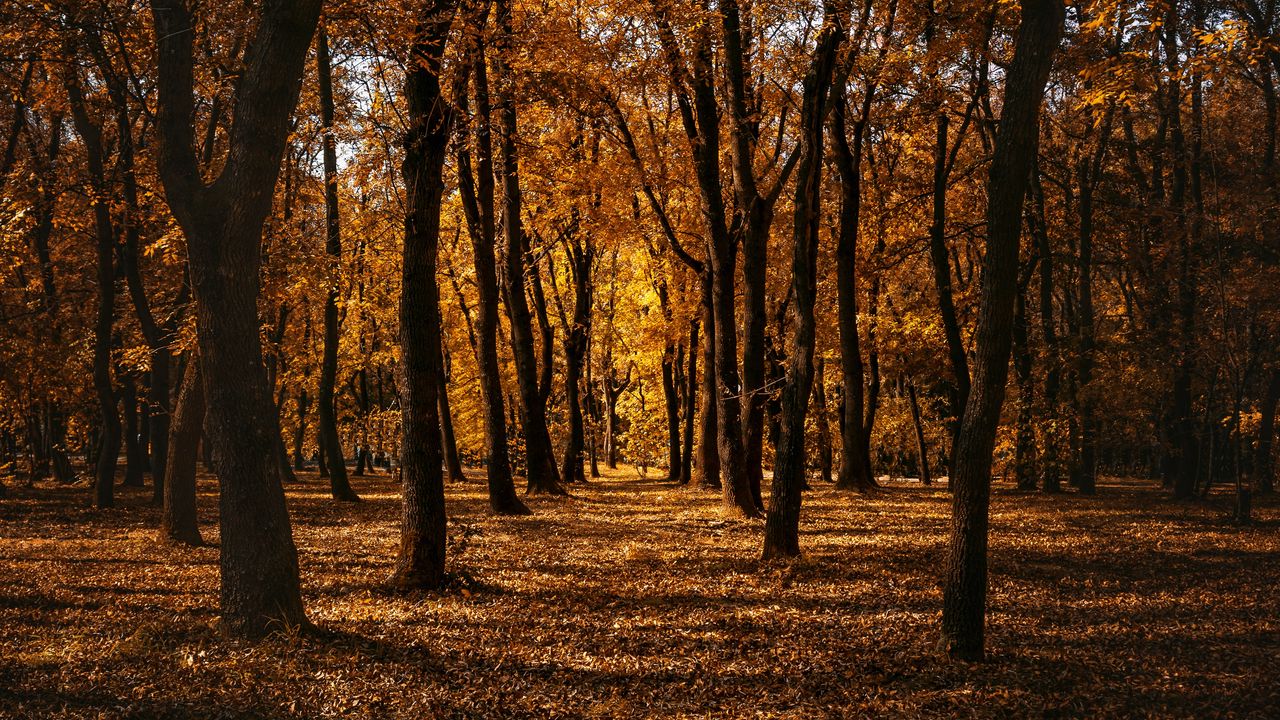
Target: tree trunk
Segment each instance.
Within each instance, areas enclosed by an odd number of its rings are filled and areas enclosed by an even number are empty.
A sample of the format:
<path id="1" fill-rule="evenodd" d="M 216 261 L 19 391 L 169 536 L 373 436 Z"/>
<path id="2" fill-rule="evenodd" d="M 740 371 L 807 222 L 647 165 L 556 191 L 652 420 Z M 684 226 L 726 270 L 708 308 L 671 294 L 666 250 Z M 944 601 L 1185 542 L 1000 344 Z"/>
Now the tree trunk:
<path id="1" fill-rule="evenodd" d="M 126 372 L 120 388 L 120 398 L 123 404 L 123 437 L 126 459 L 125 476 L 121 485 L 132 487 L 141 487 L 145 486 L 146 460 L 146 453 L 141 443 L 136 375 Z"/>
<path id="2" fill-rule="evenodd" d="M 707 489 L 721 489 L 717 420 L 718 406 L 715 367 L 715 343 L 713 299 L 713 284 L 709 267 L 704 272 L 701 278 L 703 296 L 702 301 L 701 320 L 704 331 L 704 340 L 702 344 L 703 369 L 701 377 L 700 391 L 702 412 L 699 422 L 697 467 L 699 471 L 700 487 Z"/>
<path id="3" fill-rule="evenodd" d="M 580 397 L 581 379 L 588 352 L 591 325 L 592 295 L 592 280 L 591 275 L 594 263 L 594 249 L 590 237 L 584 243 L 575 233 L 565 242 L 573 278 L 574 300 L 572 325 L 566 333 L 564 344 L 566 363 L 565 385 L 567 409 L 569 417 L 569 429 L 562 471 L 564 482 L 586 482 L 583 470 L 583 452 L 585 440 L 582 404 Z"/>
<path id="4" fill-rule="evenodd" d="M 1018 390 L 1014 471 L 1016 487 L 1020 490 L 1035 490 L 1037 486 L 1034 457 L 1035 447 L 1032 413 L 1033 399 L 1032 354 L 1028 339 L 1028 323 L 1024 290 L 1019 286 L 1014 303 L 1013 334 L 1013 362 Z"/>
<path id="5" fill-rule="evenodd" d="M 840 177 L 841 201 L 837 247 L 837 295 L 842 374 L 841 459 L 836 484 L 837 489 L 867 492 L 876 487 L 863 435 L 864 409 L 864 365 L 862 360 L 858 325 L 857 280 L 857 250 L 861 194 L 861 156 L 867 116 L 874 90 L 869 87 L 862 103 L 863 115 L 854 123 L 853 136 L 849 138 L 846 131 L 847 102 L 842 87 L 835 92 L 832 119 L 833 159 Z"/>
<path id="6" fill-rule="evenodd" d="M 680 470 L 677 480 L 678 484 L 689 485 L 692 481 L 694 434 L 698 380 L 697 369 L 698 337 L 699 327 L 696 317 L 690 323 L 686 369 L 684 378 L 685 384 L 683 395 L 683 445 Z"/>
<path id="7" fill-rule="evenodd" d="M 1008 69 L 1002 115 L 989 172 L 987 219 L 988 236 L 983 268 L 980 308 L 975 337 L 976 359 L 971 391 L 968 397 L 954 453 L 952 529 L 943 580 L 943 612 L 940 648 L 954 658 L 969 661 L 983 659 L 987 577 L 987 544 L 992 454 L 1008 373 L 1014 300 L 1017 292 L 1018 253 L 1022 208 L 1037 146 L 1040 107 L 1053 58 L 1062 31 L 1064 10 L 1061 0 L 1022 0 L 1022 22 L 1017 34 L 1014 57 Z"/>
<path id="8" fill-rule="evenodd" d="M 115 232 L 111 216 L 110 201 L 111 193 L 106 184 L 101 128 L 89 118 L 78 79 L 69 74 L 66 84 L 76 131 L 84 143 L 91 187 L 97 252 L 98 303 L 93 346 L 93 381 L 98 403 L 101 423 L 95 482 L 95 503 L 100 509 L 114 506 L 114 480 L 121 440 L 121 425 L 112 381 L 111 354 L 113 335 L 115 288 L 114 248 Z"/>
<path id="9" fill-rule="evenodd" d="M 446 520 L 437 394 L 442 354 L 439 302 L 436 269 L 439 236 L 443 169 L 450 131 L 450 116 L 440 88 L 439 71 L 455 9 L 452 0 L 438 0 L 425 7 L 416 24 L 412 49 L 413 62 L 406 74 L 404 94 L 408 102 L 409 127 L 404 138 L 405 153 L 402 168 L 407 194 L 400 307 L 402 442 L 402 507 L 400 545 L 392 583 L 399 588 L 438 588 L 444 581 L 446 542 Z"/>
<path id="10" fill-rule="evenodd" d="M 661 376 L 667 425 L 668 474 L 666 479 L 670 482 L 678 482 L 681 452 L 679 379 L 677 368 L 683 364 L 683 345 L 678 348 L 673 344 L 668 344 L 664 349 L 661 366 Z"/>
<path id="11" fill-rule="evenodd" d="M 269 213 L 292 112 L 296 107 L 306 53 L 319 15 L 320 0 L 265 5 L 236 87 L 236 115 L 230 131 L 228 160 L 215 180 L 205 185 L 194 154 L 193 109 L 193 47 L 196 23 L 188 4 L 174 0 L 151 0 L 159 67 L 156 123 L 160 138 L 159 167 L 167 199 L 187 239 L 204 394 L 207 404 L 206 426 L 213 448 L 213 466 L 220 483 L 221 624 L 231 635 L 250 636 L 307 624 L 300 593 L 297 554 L 273 451 L 279 435 L 263 357 L 258 310 L 263 225 Z"/>
<path id="12" fill-rule="evenodd" d="M 165 491 L 160 532 L 161 540 L 196 546 L 203 544 L 197 523 L 196 474 L 199 442 L 205 414 L 205 405 L 198 357 L 193 357 L 188 360 L 183 376 L 171 428 L 172 437 L 168 444 L 169 456 L 166 460 Z"/>
<path id="13" fill-rule="evenodd" d="M 327 290 L 324 311 L 324 328 L 322 362 L 317 396 L 318 430 L 326 447 L 326 457 L 332 498 L 343 501 L 356 501 L 360 499 L 350 485 L 337 425 L 334 390 L 338 365 L 339 325 L 337 302 L 341 273 L 341 241 L 337 178 L 336 143 L 333 130 L 334 116 L 330 57 L 325 26 L 321 23 L 316 34 L 318 85 L 323 143 L 323 163 L 325 190 L 326 253 L 328 257 Z"/>
<path id="14" fill-rule="evenodd" d="M 473 177 L 470 151 L 466 143 L 460 143 L 457 155 L 459 190 L 472 244 L 474 269 L 478 300 L 476 323 L 477 345 L 477 362 L 485 424 L 486 470 L 490 511 L 500 515 L 526 515 L 531 512 L 517 496 L 511 472 L 503 388 L 497 348 L 497 337 L 500 330 L 499 313 L 500 294 L 497 277 L 495 249 L 494 182 L 490 128 L 490 108 L 484 43 L 475 43 L 471 64 L 476 102 L 476 127 L 472 137 L 476 152 L 477 171 Z M 476 33 L 480 32 L 490 6 L 485 1 L 476 10 Z M 465 103 L 465 89 L 454 102 Z M 459 113 L 459 120 L 465 119 L 465 113 Z"/>
<path id="15" fill-rule="evenodd" d="M 540 388 L 531 317 L 525 293 L 526 266 L 521 194 L 516 140 L 517 116 L 515 101 L 515 80 L 506 54 L 511 52 L 511 10 L 509 0 L 498 0 L 495 4 L 499 35 L 495 40 L 494 70 L 499 83 L 497 108 L 498 174 L 503 186 L 502 223 L 506 247 L 505 257 L 504 292 L 510 327 L 512 351 L 515 361 L 520 403 L 523 417 L 527 464 L 527 493 L 566 494 L 559 481 L 546 421 L 544 399 Z"/>
<path id="16" fill-rule="evenodd" d="M 466 481 L 458 450 L 448 393 L 448 374 L 446 356 L 442 357 L 437 375 L 437 399 L 444 464 L 450 482 L 461 483 Z M 366 447 L 362 453 L 362 457 L 369 455 Z"/>
<path id="17" fill-rule="evenodd" d="M 911 378 L 906 378 L 906 386 L 912 417 L 917 450 L 917 456 L 919 479 L 922 485 L 928 486 L 932 484 L 929 457 L 915 385 Z"/>
<path id="18" fill-rule="evenodd" d="M 297 402 L 297 426 L 294 431 L 292 458 L 293 466 L 295 471 L 303 471 L 306 466 L 303 450 L 306 428 L 306 419 L 308 412 L 310 399 L 305 388 L 299 391 Z"/>
<path id="19" fill-rule="evenodd" d="M 782 398 L 781 427 L 764 534 L 763 559 L 798 556 L 800 552 L 798 534 L 802 490 L 806 471 L 805 422 L 814 376 L 813 360 L 816 329 L 814 310 L 817 292 L 818 229 L 821 218 L 820 192 L 825 104 L 838 50 L 845 33 L 835 1 L 824 2 L 824 19 L 811 65 L 805 78 L 801 115 L 800 158 L 797 165 L 794 210 L 792 269 L 792 287 L 795 300 L 791 308 L 795 323 L 788 354 L 790 362 Z"/>
<path id="20" fill-rule="evenodd" d="M 931 258 L 940 315 L 942 320 L 953 377 L 951 410 L 954 418 L 951 422 L 953 445 L 960 426 L 960 417 L 964 412 L 970 390 L 970 378 L 967 356 L 954 303 L 950 263 L 946 241 L 946 225 L 947 215 L 946 198 L 948 174 L 948 118 L 945 112 L 939 112 L 937 118 L 937 135 L 934 158 L 932 221 L 929 229 Z"/>
<path id="21" fill-rule="evenodd" d="M 816 362 L 814 385 L 814 410 L 816 414 L 816 420 L 818 436 L 819 471 L 820 479 L 825 482 L 832 482 L 833 458 L 829 423 L 827 415 L 828 411 L 825 383 L 825 357 L 819 353 Z"/>

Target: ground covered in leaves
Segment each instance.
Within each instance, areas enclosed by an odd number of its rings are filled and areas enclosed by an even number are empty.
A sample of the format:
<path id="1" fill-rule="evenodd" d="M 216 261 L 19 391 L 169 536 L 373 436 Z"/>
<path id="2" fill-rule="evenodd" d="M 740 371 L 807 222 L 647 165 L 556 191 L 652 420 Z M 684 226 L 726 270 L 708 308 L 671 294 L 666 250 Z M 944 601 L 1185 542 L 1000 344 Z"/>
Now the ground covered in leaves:
<path id="1" fill-rule="evenodd" d="M 532 518 L 490 518 L 480 482 L 448 487 L 454 584 L 445 592 L 404 596 L 384 589 L 397 543 L 398 493 L 388 477 L 355 478 L 364 503 L 336 504 L 312 474 L 288 490 L 309 616 L 322 630 L 315 636 L 282 635 L 254 645 L 223 640 L 216 631 L 217 549 L 159 546 L 148 491 L 121 490 L 119 508 L 103 511 L 87 508 L 85 487 L 14 487 L 0 510 L 0 716 L 41 718 L 192 717 L 1002 717 L 1280 717 L 1280 505 L 1264 499 L 1250 528 L 1229 523 L 1227 498 L 1177 504 L 1141 483 L 1111 481 L 1096 498 L 998 492 L 993 504 L 988 662 L 976 666 L 944 662 L 934 653 L 949 502 L 945 488 L 896 483 L 869 499 L 818 486 L 806 495 L 801 540 L 806 557 L 788 566 L 760 564 L 761 523 L 725 520 L 714 495 L 643 478 L 628 469 L 574 491 L 571 499 L 531 498 Z M 206 541 L 217 544 L 215 485 L 201 479 L 201 518 Z"/>

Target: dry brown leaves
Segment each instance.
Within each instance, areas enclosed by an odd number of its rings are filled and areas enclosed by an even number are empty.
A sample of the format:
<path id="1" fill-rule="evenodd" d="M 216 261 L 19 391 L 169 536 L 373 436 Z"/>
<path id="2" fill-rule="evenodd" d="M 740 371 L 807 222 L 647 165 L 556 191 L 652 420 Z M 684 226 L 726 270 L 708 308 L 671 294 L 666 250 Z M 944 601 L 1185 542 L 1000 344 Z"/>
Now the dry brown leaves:
<path id="1" fill-rule="evenodd" d="M 397 487 L 384 476 L 356 480 L 364 504 L 335 504 L 315 479 L 289 489 L 307 606 L 321 633 L 239 645 L 216 634 L 217 549 L 157 546 L 148 491 L 123 491 L 119 509 L 86 509 L 84 488 L 16 488 L 0 512 L 0 716 L 41 718 L 438 717 L 1280 717 L 1280 508 L 1270 499 L 1259 504 L 1256 526 L 1241 528 L 1224 521 L 1226 500 L 1179 504 L 1138 483 L 1108 483 L 1097 497 L 998 494 L 993 504 L 988 662 L 973 666 L 943 662 L 933 652 L 940 601 L 937 580 L 948 525 L 949 497 L 944 490 L 894 484 L 870 499 L 818 487 L 806 495 L 802 532 L 805 559 L 785 567 L 759 564 L 760 525 L 722 518 L 715 496 L 638 479 L 630 470 L 580 488 L 572 499 L 530 498 L 533 518 L 490 518 L 480 483 L 449 487 L 455 580 L 444 593 L 402 596 L 383 590 L 397 541 Z M 205 477 L 201 497 L 205 540 L 217 542 L 214 485 Z"/>

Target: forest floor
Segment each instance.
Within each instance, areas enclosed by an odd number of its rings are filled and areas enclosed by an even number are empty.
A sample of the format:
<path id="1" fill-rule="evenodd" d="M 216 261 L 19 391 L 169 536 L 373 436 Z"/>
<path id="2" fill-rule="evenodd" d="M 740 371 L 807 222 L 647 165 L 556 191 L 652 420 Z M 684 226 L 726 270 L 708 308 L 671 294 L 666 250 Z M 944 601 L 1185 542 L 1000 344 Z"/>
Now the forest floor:
<path id="1" fill-rule="evenodd" d="M 805 498 L 801 540 L 805 558 L 787 566 L 760 563 L 761 523 L 724 519 L 716 495 L 643 478 L 629 468 L 574 490 L 574 498 L 527 498 L 536 515 L 524 518 L 490 518 L 480 480 L 448 487 L 453 585 L 439 594 L 395 595 L 383 589 L 397 546 L 398 492 L 386 475 L 353 479 L 365 502 L 337 504 L 312 474 L 288 490 L 308 615 L 322 633 L 281 635 L 254 645 L 223 640 L 216 631 L 218 548 L 181 548 L 156 544 L 157 509 L 147 506 L 150 490 L 120 489 L 116 510 L 91 510 L 86 487 L 16 487 L 0 505 L 0 716 L 40 718 L 441 717 L 1248 717 L 1280 718 L 1280 504 L 1268 498 L 1257 505 L 1253 527 L 1230 524 L 1227 497 L 1178 504 L 1142 482 L 1106 481 L 1095 498 L 998 492 L 993 500 L 988 662 L 972 665 L 945 662 L 934 653 L 941 600 L 937 577 L 944 557 L 950 502 L 945 488 L 895 482 L 868 499 L 817 485 Z M 200 500 L 204 539 L 216 545 L 216 485 L 202 477 Z"/>

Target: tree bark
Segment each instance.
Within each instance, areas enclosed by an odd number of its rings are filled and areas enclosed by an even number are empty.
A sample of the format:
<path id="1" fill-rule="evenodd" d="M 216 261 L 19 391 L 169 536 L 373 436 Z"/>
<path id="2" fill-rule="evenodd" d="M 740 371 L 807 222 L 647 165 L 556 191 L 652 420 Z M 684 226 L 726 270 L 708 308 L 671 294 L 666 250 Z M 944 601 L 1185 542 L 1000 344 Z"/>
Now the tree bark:
<path id="1" fill-rule="evenodd" d="M 523 417 L 527 464 L 527 493 L 566 494 L 559 480 L 547 427 L 544 398 L 539 385 L 538 364 L 534 351 L 532 320 L 525 293 L 526 263 L 517 145 L 517 115 L 514 96 L 515 82 L 506 54 L 511 51 L 511 8 L 509 0 L 497 0 L 494 5 L 498 27 L 495 45 L 494 69 L 498 83 L 497 123 L 498 133 L 498 175 L 503 186 L 502 225 L 506 248 L 505 256 L 504 293 L 510 326 L 512 351 L 515 361 L 520 403 Z"/>
<path id="2" fill-rule="evenodd" d="M 793 302 L 791 309 L 795 324 L 788 352 L 790 362 L 782 397 L 781 426 L 764 534 L 763 560 L 799 556 L 798 532 L 802 490 L 805 484 L 805 421 L 813 384 L 813 357 L 816 333 L 815 308 L 817 289 L 818 230 L 821 217 L 821 198 L 820 193 L 825 107 L 837 52 L 845 34 L 843 23 L 835 3 L 829 0 L 824 5 L 824 20 L 811 65 L 804 79 L 801 115 L 800 158 L 797 165 L 794 204 L 792 271 Z"/>
<path id="3" fill-rule="evenodd" d="M 337 303 L 341 273 L 341 240 L 337 177 L 336 142 L 334 135 L 334 106 L 330 57 L 326 28 L 321 21 L 316 34 L 316 50 L 321 127 L 323 142 L 323 167 L 325 186 L 325 213 L 327 269 L 327 289 L 324 310 L 324 327 L 322 361 L 317 396 L 318 430 L 327 449 L 326 458 L 332 498 L 343 501 L 358 501 L 360 496 L 351 488 L 337 425 L 334 390 L 338 366 L 339 324 Z"/>
<path id="4" fill-rule="evenodd" d="M 98 402 L 101 423 L 95 482 L 95 503 L 100 509 L 114 506 L 114 480 L 121 441 L 121 426 L 111 369 L 115 292 L 115 276 L 114 259 L 115 231 L 110 208 L 111 193 L 106 182 L 101 128 L 89 118 L 78 77 L 73 76 L 74 70 L 69 70 L 66 83 L 75 129 L 84 144 L 91 188 L 97 256 L 98 303 L 93 346 L 93 382 Z"/>
<path id="5" fill-rule="evenodd" d="M 472 47 L 471 72 L 476 102 L 476 123 L 471 138 L 476 154 L 476 172 L 473 178 L 471 152 L 467 143 L 460 143 L 457 155 L 459 190 L 472 244 L 474 269 L 478 300 L 476 323 L 477 345 L 476 353 L 485 423 L 486 470 L 490 511 L 500 515 L 527 515 L 531 511 L 517 496 L 511 472 L 503 388 L 497 346 L 500 293 L 497 277 L 495 247 L 494 180 L 490 121 L 491 115 L 484 44 L 476 41 Z M 488 0 L 478 4 L 470 33 L 481 34 L 489 10 Z M 458 115 L 459 122 L 465 119 L 465 90 L 454 99 L 463 106 Z"/>
<path id="6" fill-rule="evenodd" d="M 987 544 L 992 454 L 1008 374 L 1013 304 L 1017 290 L 1018 254 L 1022 207 L 1037 145 L 1040 107 L 1056 47 L 1062 32 L 1064 11 L 1061 0 L 1022 0 L 1022 21 L 1016 37 L 1014 57 L 1008 69 L 1002 115 L 989 172 L 987 217 L 988 237 L 983 267 L 980 309 L 975 335 L 976 359 L 972 384 L 954 453 L 952 529 L 943 580 L 943 612 L 940 648 L 954 659 L 981 660 L 984 655 L 984 631 L 987 583 Z"/>
<path id="7" fill-rule="evenodd" d="M 446 543 L 446 520 L 437 396 L 441 357 L 441 332 L 436 266 L 439 237 L 443 170 L 452 120 L 441 93 L 439 71 L 455 9 L 454 0 L 434 0 L 426 5 L 417 21 L 404 89 L 408 105 L 409 126 L 404 139 L 405 153 L 402 168 L 407 194 L 400 307 L 402 442 L 401 450 L 402 500 L 400 547 L 391 583 L 400 588 L 437 588 L 444 582 Z"/>
<path id="8" fill-rule="evenodd" d="M 223 629 L 236 636 L 258 636 L 277 629 L 307 625 L 299 588 L 297 554 L 273 451 L 279 433 L 263 360 L 258 311 L 262 229 L 269 212 L 292 113 L 297 104 L 306 53 L 319 15 L 320 0 L 265 3 L 238 81 L 225 165 L 213 181 L 204 182 L 194 152 L 193 47 L 196 23 L 188 4 L 179 0 L 151 0 L 158 55 L 158 98 L 156 120 L 160 143 L 159 168 L 168 202 L 187 239 L 208 430 L 213 450 L 213 468 L 221 484 L 220 505 L 221 604 Z"/>
<path id="9" fill-rule="evenodd" d="M 205 405 L 198 357 L 193 357 L 188 360 L 183 376 L 172 423 L 164 483 L 166 490 L 164 497 L 160 533 L 161 540 L 195 546 L 203 544 L 197 521 L 196 474 L 200 437 L 205 415 Z"/>

